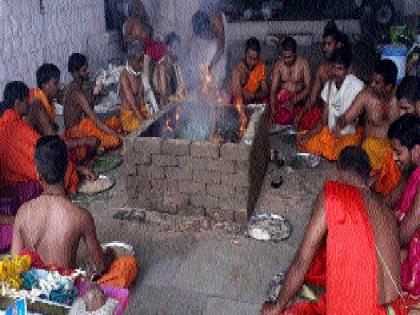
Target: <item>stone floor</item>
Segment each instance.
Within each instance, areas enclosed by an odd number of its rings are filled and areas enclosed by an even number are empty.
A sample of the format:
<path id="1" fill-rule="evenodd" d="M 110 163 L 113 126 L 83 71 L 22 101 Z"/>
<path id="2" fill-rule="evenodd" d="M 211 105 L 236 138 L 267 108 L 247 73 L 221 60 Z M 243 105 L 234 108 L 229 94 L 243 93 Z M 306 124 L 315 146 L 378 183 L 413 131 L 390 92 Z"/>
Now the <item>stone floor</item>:
<path id="1" fill-rule="evenodd" d="M 80 203 L 91 211 L 94 216 L 100 242 L 123 241 L 133 245 L 140 264 L 140 275 L 130 292 L 131 296 L 126 314 L 147 315 L 166 314 L 177 315 L 220 314 L 235 315 L 258 314 L 262 302 L 266 299 L 268 286 L 271 278 L 279 272 L 286 270 L 301 240 L 310 210 L 310 206 L 325 178 L 332 175 L 334 166 L 327 162 L 322 162 L 318 168 L 310 170 L 295 170 L 291 172 L 284 167 L 280 170 L 273 165 L 269 166 L 260 198 L 255 212 L 270 212 L 285 215 L 293 226 L 293 233 L 287 241 L 278 243 L 257 241 L 246 237 L 242 232 L 210 229 L 199 232 L 193 230 L 181 233 L 176 231 L 171 224 L 175 219 L 171 216 L 164 217 L 148 211 L 145 223 L 131 223 L 127 221 L 119 221 L 112 218 L 115 213 L 126 208 L 122 167 L 109 173 L 117 180 L 116 186 L 105 195 Z M 295 149 L 291 146 L 283 144 L 273 135 L 272 145 L 285 155 L 293 153 Z M 270 186 L 272 178 L 283 175 L 284 183 L 277 191 Z"/>

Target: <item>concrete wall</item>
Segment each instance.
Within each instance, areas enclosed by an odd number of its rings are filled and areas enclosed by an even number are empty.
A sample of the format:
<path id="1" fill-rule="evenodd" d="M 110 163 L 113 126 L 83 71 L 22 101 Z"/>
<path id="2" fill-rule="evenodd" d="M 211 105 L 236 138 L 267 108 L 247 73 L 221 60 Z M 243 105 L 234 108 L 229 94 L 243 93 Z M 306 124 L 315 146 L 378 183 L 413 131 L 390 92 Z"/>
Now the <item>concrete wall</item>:
<path id="1" fill-rule="evenodd" d="M 0 0 L 0 58 L 0 89 L 1 95 L 5 84 L 11 80 L 21 80 L 32 86 L 36 85 L 35 71 L 43 62 L 51 62 L 56 64 L 62 72 L 62 81 L 66 83 L 71 78 L 67 72 L 67 60 L 70 54 L 74 52 L 85 53 L 88 57 L 93 71 L 108 61 L 108 53 L 107 49 L 108 35 L 105 30 L 104 3 L 99 0 L 43 0 L 45 8 L 41 13 L 40 6 L 40 0 Z"/>

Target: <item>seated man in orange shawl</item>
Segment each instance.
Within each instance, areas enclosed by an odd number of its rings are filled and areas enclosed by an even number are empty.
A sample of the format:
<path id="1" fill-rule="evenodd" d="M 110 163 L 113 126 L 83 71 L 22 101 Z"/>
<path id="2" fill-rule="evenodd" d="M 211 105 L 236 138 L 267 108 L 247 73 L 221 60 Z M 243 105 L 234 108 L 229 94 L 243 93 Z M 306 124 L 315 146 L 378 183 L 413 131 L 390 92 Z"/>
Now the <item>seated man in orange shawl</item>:
<path id="1" fill-rule="evenodd" d="M 410 173 L 407 180 L 403 191 L 394 206 L 395 214 L 400 230 L 400 238 L 404 262 L 402 263 L 401 277 L 403 289 L 408 292 L 413 296 L 417 297 L 417 302 L 420 302 L 418 298 L 420 294 L 420 224 L 419 220 L 420 200 L 420 118 L 414 115 L 404 115 L 393 123 L 388 132 L 388 136 L 391 141 L 397 163 L 404 173 Z"/>
<path id="2" fill-rule="evenodd" d="M 28 119 L 33 128 L 41 135 L 56 135 L 58 132 L 58 126 L 56 122 L 56 113 L 54 104 L 54 100 L 58 97 L 61 72 L 55 64 L 44 64 L 36 71 L 36 76 L 38 88 L 31 88 L 29 94 L 29 105 Z M 94 137 L 79 137 L 77 138 L 70 138 L 64 139 L 68 148 L 72 161 L 78 164 L 85 162 L 94 157 L 100 141 Z"/>
<path id="3" fill-rule="evenodd" d="M 273 72 L 270 100 L 271 105 L 270 109 L 271 111 L 270 115 L 276 124 L 285 125 L 294 124 L 303 107 L 303 102 L 309 93 L 311 82 L 311 71 L 309 63 L 306 59 L 297 56 L 297 45 L 296 40 L 291 37 L 288 37 L 283 40 L 282 45 L 281 59 L 276 62 Z"/>
<path id="4" fill-rule="evenodd" d="M 89 80 L 89 71 L 87 59 L 83 54 L 75 53 L 69 57 L 68 64 L 68 71 L 73 75 L 73 81 L 67 86 L 63 101 L 64 110 L 65 134 L 66 138 L 89 137 L 95 137 L 99 139 L 101 148 L 106 149 L 115 149 L 121 145 L 121 136 L 118 132 L 121 128 L 119 119 L 115 116 L 104 123 L 95 113 L 92 106 L 89 101 L 87 96 L 83 89 L 83 83 Z"/>
<path id="5" fill-rule="evenodd" d="M 241 59 L 235 66 L 233 70 L 230 85 L 233 104 L 238 105 L 238 104 L 243 105 L 254 103 L 266 103 L 268 94 L 268 88 L 266 74 L 266 66 L 260 58 L 260 53 L 261 49 L 259 41 L 253 37 L 246 40 L 245 54 L 245 58 Z"/>
<path id="6" fill-rule="evenodd" d="M 361 93 L 352 105 L 337 121 L 337 128 L 343 128 L 357 120 L 365 112 L 365 135 L 362 146 L 369 156 L 376 182 L 373 189 L 385 195 L 389 194 L 399 182 L 401 175 L 394 161 L 391 145 L 387 137 L 387 132 L 389 127 L 394 121 L 400 117 L 400 112 L 395 95 L 395 87 L 398 71 L 394 62 L 390 60 L 381 60 L 376 66 L 374 71 L 372 84 Z"/>
<path id="7" fill-rule="evenodd" d="M 369 190 L 367 182 L 371 168 L 367 154 L 357 147 L 347 147 L 341 153 L 337 164 L 338 174 L 337 181 L 326 182 L 323 189 L 318 196 L 301 245 L 292 263 L 277 299 L 276 303 L 266 303 L 261 311 L 263 315 L 295 314 L 352 314 L 356 315 L 375 314 L 408 314 L 403 299 L 400 295 L 400 268 L 398 230 L 392 215 Z M 300 303 L 287 307 L 302 285 L 304 278 L 317 249 L 325 238 L 327 239 L 326 257 L 327 263 L 325 292 L 316 301 Z"/>
<path id="8" fill-rule="evenodd" d="M 357 127 L 357 122 L 353 122 L 352 124 L 334 132 L 333 131 L 336 126 L 336 118 L 344 113 L 358 97 L 364 86 L 363 82 L 353 75 L 349 73 L 352 57 L 351 51 L 345 49 L 341 49 L 336 51 L 332 58 L 333 62 L 333 79 L 326 83 L 322 92 L 321 96 L 324 102 L 323 119 L 318 123 L 317 127 L 298 137 L 298 150 L 322 156 L 329 160 L 337 160 L 341 150 L 348 146 L 356 146 L 360 144 L 362 139 L 362 129 Z"/>
<path id="9" fill-rule="evenodd" d="M 322 102 L 318 101 L 319 96 L 322 89 L 326 82 L 332 78 L 332 71 L 333 65 L 332 58 L 335 52 L 336 51 L 341 48 L 350 48 L 346 42 L 347 37 L 343 32 L 339 31 L 335 23 L 327 23 L 323 35 L 323 44 L 324 60 L 321 61 L 316 71 L 315 82 L 314 82 L 310 96 L 300 114 L 296 117 L 296 122 L 298 122 L 299 129 L 308 130 L 315 128 L 317 124 L 322 118 Z M 354 65 L 352 64 L 349 69 L 349 74 L 356 75 Z"/>
<path id="10" fill-rule="evenodd" d="M 70 201 L 66 195 L 63 184 L 64 176 L 68 162 L 68 152 L 65 144 L 58 136 L 46 136 L 39 139 L 36 145 L 35 155 L 36 167 L 44 188 L 43 194 L 22 206 L 18 213 L 15 221 L 13 241 L 11 253 L 16 256 L 23 250 L 28 249 L 36 252 L 44 263 L 48 265 L 55 264 L 64 269 L 76 269 L 77 250 L 81 239 L 85 242 L 88 258 L 92 260 L 99 271 L 103 276 L 97 283 L 123 288 L 127 288 L 137 276 L 138 268 L 135 257 L 131 256 L 120 257 L 113 261 L 108 253 L 104 253 L 97 239 L 95 224 L 92 216 L 89 211 L 79 208 Z"/>

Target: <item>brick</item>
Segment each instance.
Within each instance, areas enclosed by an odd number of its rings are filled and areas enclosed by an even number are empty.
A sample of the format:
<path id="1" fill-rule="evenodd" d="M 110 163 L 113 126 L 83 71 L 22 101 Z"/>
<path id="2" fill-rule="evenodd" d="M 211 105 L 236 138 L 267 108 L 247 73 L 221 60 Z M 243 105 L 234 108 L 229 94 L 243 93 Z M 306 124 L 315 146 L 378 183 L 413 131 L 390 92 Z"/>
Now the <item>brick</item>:
<path id="1" fill-rule="evenodd" d="M 204 194 L 206 191 L 206 185 L 205 183 L 201 183 L 188 181 L 180 181 L 179 184 L 179 189 L 181 193 L 196 194 Z"/>
<path id="2" fill-rule="evenodd" d="M 163 203 L 163 207 L 162 212 L 167 212 L 171 214 L 175 214 L 179 213 L 179 211 L 188 205 L 188 201 L 189 201 L 187 196 L 178 193 L 176 194 L 165 194 L 164 196 Z"/>
<path id="3" fill-rule="evenodd" d="M 137 177 L 136 184 L 137 189 L 139 192 L 146 193 L 146 192 L 151 190 L 152 188 L 152 186 L 150 180 L 147 178 L 141 177 Z"/>
<path id="4" fill-rule="evenodd" d="M 196 207 L 202 207 L 207 209 L 210 208 L 219 208 L 219 200 L 218 198 L 206 195 L 192 195 L 190 199 L 191 205 L 195 206 Z"/>
<path id="5" fill-rule="evenodd" d="M 248 195 L 250 191 L 250 188 L 248 187 L 235 187 L 235 196 L 238 198 L 247 198 Z"/>
<path id="6" fill-rule="evenodd" d="M 136 172 L 137 176 L 143 179 L 151 180 L 151 166 L 149 165 L 137 165 L 136 168 Z"/>
<path id="7" fill-rule="evenodd" d="M 204 142 L 198 141 L 197 142 L 193 142 L 191 146 L 191 156 L 196 157 L 202 157 L 214 159 L 218 159 L 220 155 L 220 146 L 221 145 L 208 142 Z"/>
<path id="8" fill-rule="evenodd" d="M 161 193 L 170 192 L 178 192 L 179 190 L 179 185 L 178 181 L 170 180 L 166 180 L 168 179 L 162 180 L 157 179 L 152 181 L 152 187 L 153 189 L 161 192 Z"/>
<path id="9" fill-rule="evenodd" d="M 185 156 L 190 154 L 190 151 L 191 141 L 186 139 L 167 139 L 163 141 L 162 148 L 162 153 L 165 154 L 181 156 Z"/>
<path id="10" fill-rule="evenodd" d="M 189 216 L 204 216 L 205 214 L 206 213 L 204 208 L 202 207 L 194 207 L 194 206 L 190 204 L 181 209 L 181 213 L 184 215 Z"/>
<path id="11" fill-rule="evenodd" d="M 135 153 L 131 156 L 127 156 L 126 159 L 137 165 L 150 165 L 152 160 L 151 158 L 151 154 L 143 152 L 133 152 Z"/>
<path id="12" fill-rule="evenodd" d="M 250 161 L 236 161 L 237 167 L 237 172 L 240 173 L 248 173 L 250 169 L 250 165 L 251 165 Z"/>
<path id="13" fill-rule="evenodd" d="M 179 156 L 178 159 L 179 163 L 179 167 L 184 168 L 189 168 L 195 170 L 207 170 L 208 168 L 208 160 L 203 158 L 196 158 L 189 156 Z"/>
<path id="14" fill-rule="evenodd" d="M 125 190 L 128 197 L 128 198 L 132 199 L 137 198 L 138 192 L 137 193 L 137 188 L 134 186 L 130 187 L 126 187 Z"/>
<path id="15" fill-rule="evenodd" d="M 127 176 L 133 175 L 137 175 L 136 165 L 132 162 L 125 162 L 124 165 L 124 174 Z"/>
<path id="16" fill-rule="evenodd" d="M 155 166 L 177 166 L 178 164 L 178 160 L 175 156 L 158 154 L 153 154 L 152 157 L 152 164 Z"/>
<path id="17" fill-rule="evenodd" d="M 207 184 L 206 187 L 206 191 L 208 195 L 223 198 L 231 198 L 235 196 L 235 187 L 231 186 L 216 185 L 212 184 Z"/>
<path id="18" fill-rule="evenodd" d="M 134 137 L 130 136 L 129 137 L 125 137 L 123 141 L 123 145 L 122 152 L 123 155 L 127 154 L 131 154 L 131 152 L 134 152 Z"/>
<path id="19" fill-rule="evenodd" d="M 220 197 L 219 204 L 221 209 L 227 210 L 231 210 L 243 208 L 247 209 L 247 199 L 243 198 L 231 198 L 221 199 Z"/>
<path id="20" fill-rule="evenodd" d="M 128 187 L 136 187 L 137 177 L 138 176 L 126 176 L 125 179 L 125 185 L 126 189 Z"/>
<path id="21" fill-rule="evenodd" d="M 237 161 L 219 159 L 217 160 L 207 160 L 207 170 L 212 171 L 218 171 L 222 173 L 235 173 L 237 170 Z"/>
<path id="22" fill-rule="evenodd" d="M 128 207 L 137 208 L 144 208 L 149 209 L 153 207 L 153 202 L 145 197 L 146 196 L 139 196 L 136 198 L 131 198 L 130 200 L 129 198 L 127 203 Z"/>
<path id="23" fill-rule="evenodd" d="M 239 173 L 235 174 L 224 174 L 221 179 L 222 179 L 222 185 L 224 186 L 243 187 L 249 187 L 250 185 L 249 181 L 248 174 L 242 173 Z"/>
<path id="24" fill-rule="evenodd" d="M 213 172 L 198 170 L 194 170 L 193 173 L 193 181 L 196 182 L 202 183 L 219 184 L 221 183 L 221 173 L 219 172 Z"/>
<path id="25" fill-rule="evenodd" d="M 143 152 L 155 154 L 161 153 L 161 150 L 163 139 L 159 137 L 137 137 L 134 142 L 134 148 L 136 152 Z"/>
<path id="26" fill-rule="evenodd" d="M 166 178 L 170 180 L 192 180 L 192 169 L 175 167 L 166 167 L 164 168 L 165 176 Z"/>
<path id="27" fill-rule="evenodd" d="M 233 220 L 238 223 L 245 224 L 248 222 L 248 213 L 247 209 L 237 209 L 233 211 Z"/>
<path id="28" fill-rule="evenodd" d="M 245 161 L 249 160 L 250 150 L 250 146 L 244 145 L 245 144 L 226 143 L 221 146 L 220 151 L 220 155 L 222 159 L 230 160 Z"/>

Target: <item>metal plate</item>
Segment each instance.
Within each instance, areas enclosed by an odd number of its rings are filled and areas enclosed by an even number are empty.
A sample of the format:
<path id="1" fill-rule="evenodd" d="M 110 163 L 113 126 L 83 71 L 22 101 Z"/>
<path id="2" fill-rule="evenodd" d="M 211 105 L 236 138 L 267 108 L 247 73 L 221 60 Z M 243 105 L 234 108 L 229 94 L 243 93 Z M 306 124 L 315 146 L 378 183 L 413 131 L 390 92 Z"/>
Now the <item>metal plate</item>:
<path id="1" fill-rule="evenodd" d="M 115 241 L 116 242 L 112 242 L 101 244 L 102 249 L 104 250 L 109 247 L 110 247 L 117 250 L 119 252 L 123 252 L 131 256 L 135 256 L 135 252 L 133 246 L 129 244 L 123 242 L 119 242 Z"/>
<path id="2" fill-rule="evenodd" d="M 287 125 L 289 126 L 284 126 L 285 128 L 279 132 L 277 136 L 278 136 L 283 143 L 288 144 L 296 144 L 297 134 L 298 136 L 298 130 L 295 126 L 291 125 Z"/>
<path id="3" fill-rule="evenodd" d="M 315 155 L 308 153 L 298 153 L 286 159 L 286 164 L 294 169 L 313 168 L 318 167 L 322 159 L 320 156 Z"/>
<path id="4" fill-rule="evenodd" d="M 108 176 L 104 175 L 99 175 L 97 179 L 94 181 L 86 181 L 80 184 L 78 188 L 78 192 L 80 193 L 89 194 L 95 194 L 103 192 L 108 190 L 112 188 L 115 184 L 115 180 Z"/>
<path id="5" fill-rule="evenodd" d="M 270 213 L 259 213 L 261 214 L 256 214 L 251 217 L 248 225 L 248 229 L 247 234 L 251 237 L 258 240 L 265 240 L 280 241 L 288 239 L 291 236 L 292 228 L 289 222 L 285 217 L 278 215 Z"/>

